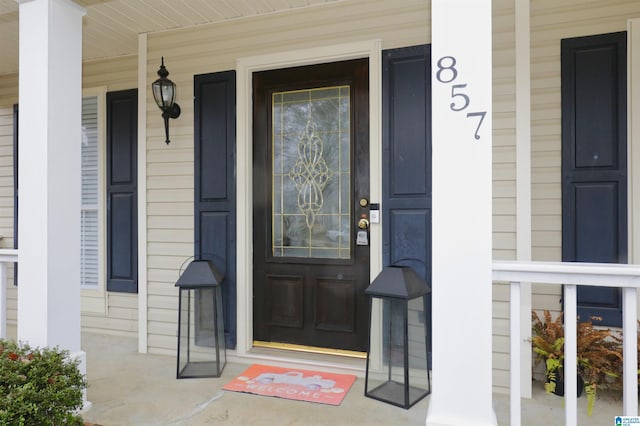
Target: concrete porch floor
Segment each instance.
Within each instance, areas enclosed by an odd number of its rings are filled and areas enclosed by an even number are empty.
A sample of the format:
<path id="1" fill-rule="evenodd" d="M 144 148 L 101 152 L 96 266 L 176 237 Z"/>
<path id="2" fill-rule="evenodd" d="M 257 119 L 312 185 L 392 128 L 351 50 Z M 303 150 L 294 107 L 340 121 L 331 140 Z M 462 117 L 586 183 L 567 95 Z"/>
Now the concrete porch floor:
<path id="1" fill-rule="evenodd" d="M 92 408 L 81 414 L 86 421 L 106 426 L 117 425 L 379 425 L 424 425 L 429 402 L 429 396 L 408 410 L 364 397 L 364 378 L 358 378 L 340 406 L 332 406 L 224 391 L 221 387 L 247 368 L 248 364 L 228 362 L 221 378 L 175 380 L 175 357 L 137 353 L 136 339 L 88 333 L 83 333 L 83 350 L 87 352 L 88 399 L 92 404 Z M 534 399 L 523 399 L 523 425 L 564 425 L 563 398 L 545 394 L 540 383 L 534 383 Z M 593 417 L 586 417 L 586 399 L 583 395 L 578 401 L 579 425 L 614 425 L 614 416 L 622 414 L 622 403 L 604 395 L 596 401 Z M 494 405 L 499 425 L 509 425 L 509 400 L 507 395 L 494 395 Z"/>

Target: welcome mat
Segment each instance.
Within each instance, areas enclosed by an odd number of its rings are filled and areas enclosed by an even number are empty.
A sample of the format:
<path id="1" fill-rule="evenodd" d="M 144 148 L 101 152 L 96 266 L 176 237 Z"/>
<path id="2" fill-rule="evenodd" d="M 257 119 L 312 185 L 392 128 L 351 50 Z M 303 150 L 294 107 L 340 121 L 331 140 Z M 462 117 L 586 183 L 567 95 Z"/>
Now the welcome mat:
<path id="1" fill-rule="evenodd" d="M 356 379 L 355 375 L 329 373 L 254 364 L 226 385 L 222 389 L 238 392 L 325 404 L 339 406 Z"/>

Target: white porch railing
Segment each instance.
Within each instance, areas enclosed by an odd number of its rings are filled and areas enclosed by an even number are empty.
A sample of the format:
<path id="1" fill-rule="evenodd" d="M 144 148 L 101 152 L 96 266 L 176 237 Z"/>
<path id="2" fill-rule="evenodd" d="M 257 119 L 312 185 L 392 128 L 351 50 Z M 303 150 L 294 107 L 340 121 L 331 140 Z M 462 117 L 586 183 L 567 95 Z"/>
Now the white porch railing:
<path id="1" fill-rule="evenodd" d="M 608 287 L 618 287 L 623 289 L 623 416 L 638 416 L 637 339 L 637 308 L 636 289 L 640 288 L 640 265 L 581 263 L 498 261 L 493 261 L 493 281 L 510 283 L 510 410 L 511 426 L 521 426 L 520 342 L 522 338 L 520 331 L 520 282 L 564 285 L 564 318 L 577 318 L 576 285 Z M 577 425 L 577 374 L 565 374 L 565 424 L 569 426 Z M 565 321 L 565 354 L 564 367 L 566 372 L 577 371 L 577 321 Z"/>
<path id="2" fill-rule="evenodd" d="M 7 266 L 11 263 L 18 262 L 18 251 L 14 249 L 0 249 L 0 338 L 6 338 L 7 336 L 6 318 L 7 308 Z"/>

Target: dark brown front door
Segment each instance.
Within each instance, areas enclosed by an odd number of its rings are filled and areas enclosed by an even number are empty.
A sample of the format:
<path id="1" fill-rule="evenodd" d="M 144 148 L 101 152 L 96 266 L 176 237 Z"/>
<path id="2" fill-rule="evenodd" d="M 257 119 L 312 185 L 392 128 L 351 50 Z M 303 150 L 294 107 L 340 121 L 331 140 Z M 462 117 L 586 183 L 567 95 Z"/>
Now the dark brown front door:
<path id="1" fill-rule="evenodd" d="M 364 290 L 369 282 L 369 231 L 358 227 L 360 219 L 368 217 L 369 175 L 368 59 L 254 73 L 253 80 L 254 124 L 253 128 L 254 272 L 254 339 L 262 341 L 361 351 L 366 349 L 368 321 L 368 305 Z"/>

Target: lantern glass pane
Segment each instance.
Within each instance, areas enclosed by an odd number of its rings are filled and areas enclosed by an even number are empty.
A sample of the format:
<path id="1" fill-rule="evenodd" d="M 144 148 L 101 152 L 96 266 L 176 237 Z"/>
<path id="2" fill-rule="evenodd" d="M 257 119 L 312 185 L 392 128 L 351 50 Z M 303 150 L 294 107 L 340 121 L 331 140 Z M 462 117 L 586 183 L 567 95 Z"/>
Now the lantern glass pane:
<path id="1" fill-rule="evenodd" d="M 172 82 L 168 81 L 164 82 L 161 87 L 162 91 L 162 99 L 165 106 L 169 106 L 173 105 L 175 96 L 175 86 Z"/>
<path id="2" fill-rule="evenodd" d="M 155 101 L 158 107 L 162 109 L 173 105 L 175 98 L 175 85 L 169 80 L 165 80 L 157 79 L 152 85 L 152 90 Z"/>
<path id="3" fill-rule="evenodd" d="M 188 362 L 190 331 L 189 325 L 190 321 L 190 299 L 191 291 L 184 289 L 180 289 L 179 333 L 178 340 L 178 372 L 183 371 Z"/>
<path id="4" fill-rule="evenodd" d="M 430 391 L 427 355 L 427 333 L 425 309 L 425 297 L 419 297 L 408 301 L 408 339 L 409 383 L 410 387 L 409 398 L 411 404 L 421 398 L 425 393 Z"/>
<path id="5" fill-rule="evenodd" d="M 160 81 L 155 81 L 152 85 L 152 90 L 155 102 L 161 109 L 163 106 L 161 92 L 161 86 Z"/>
<path id="6" fill-rule="evenodd" d="M 384 347 L 386 348 L 385 359 L 389 367 L 391 381 L 404 386 L 405 378 L 404 376 L 405 364 L 404 324 L 404 320 L 406 309 L 406 301 L 392 299 L 387 301 L 385 308 L 388 312 L 382 314 L 386 316 L 385 325 L 383 329 L 384 342 Z"/>
<path id="7" fill-rule="evenodd" d="M 224 367 L 226 363 L 226 346 L 224 330 L 223 310 L 222 305 L 222 292 L 220 286 L 216 286 L 215 289 L 216 317 L 217 334 L 217 338 L 219 361 L 219 367 L 220 373 Z"/>
<path id="8" fill-rule="evenodd" d="M 210 288 L 188 289 L 180 289 L 181 303 L 180 316 L 178 374 L 180 378 L 195 377 L 219 377 L 225 362 L 220 362 L 219 355 L 225 356 L 224 347 L 224 329 L 221 315 L 216 314 L 221 311 L 220 287 L 212 287 Z"/>
<path id="9" fill-rule="evenodd" d="M 366 394 L 377 399 L 389 402 L 395 405 L 405 406 L 405 366 L 404 323 L 406 308 L 406 300 L 384 298 L 380 300 L 382 304 L 382 335 L 377 337 L 374 333 L 380 333 L 372 328 L 371 344 L 369 354 L 370 359 L 367 374 L 368 374 Z"/>

